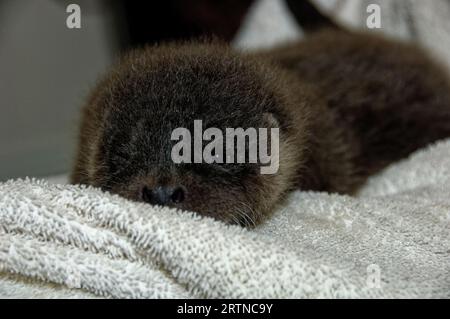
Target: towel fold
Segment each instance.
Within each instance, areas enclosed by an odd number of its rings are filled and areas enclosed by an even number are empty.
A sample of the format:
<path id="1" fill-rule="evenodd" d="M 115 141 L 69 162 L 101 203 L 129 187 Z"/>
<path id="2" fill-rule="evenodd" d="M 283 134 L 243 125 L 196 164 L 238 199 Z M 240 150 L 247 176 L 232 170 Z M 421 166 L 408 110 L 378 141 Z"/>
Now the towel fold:
<path id="1" fill-rule="evenodd" d="M 450 140 L 446 140 L 419 152 L 370 179 L 357 197 L 308 192 L 294 192 L 278 211 L 255 229 L 249 230 L 172 209 L 131 202 L 93 188 L 68 185 L 55 185 L 32 179 L 10 181 L 0 184 L 0 297 L 24 297 L 79 298 L 102 297 L 127 298 L 393 298 L 398 297 L 450 298 Z"/>

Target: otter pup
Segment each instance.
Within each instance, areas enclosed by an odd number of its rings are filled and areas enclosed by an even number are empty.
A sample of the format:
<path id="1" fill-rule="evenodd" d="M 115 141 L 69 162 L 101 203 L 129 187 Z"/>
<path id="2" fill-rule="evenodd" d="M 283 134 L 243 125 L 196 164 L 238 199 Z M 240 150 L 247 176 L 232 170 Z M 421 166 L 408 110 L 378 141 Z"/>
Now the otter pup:
<path id="1" fill-rule="evenodd" d="M 127 54 L 96 87 L 83 111 L 78 152 L 71 182 L 92 185 L 133 200 L 174 207 L 195 212 L 230 223 L 253 224 L 258 222 L 279 204 L 287 193 L 295 189 L 323 191 L 351 194 L 372 174 L 431 142 L 450 136 L 450 82 L 440 67 L 430 60 L 419 48 L 373 35 L 325 29 L 310 36 L 302 42 L 254 54 L 237 53 L 224 44 L 215 42 L 167 44 L 135 50 Z M 279 128 L 279 171 L 272 175 L 260 175 L 259 164 L 175 164 L 171 159 L 171 132 L 178 127 L 191 128 L 195 120 L 202 120 L 205 127 Z"/>

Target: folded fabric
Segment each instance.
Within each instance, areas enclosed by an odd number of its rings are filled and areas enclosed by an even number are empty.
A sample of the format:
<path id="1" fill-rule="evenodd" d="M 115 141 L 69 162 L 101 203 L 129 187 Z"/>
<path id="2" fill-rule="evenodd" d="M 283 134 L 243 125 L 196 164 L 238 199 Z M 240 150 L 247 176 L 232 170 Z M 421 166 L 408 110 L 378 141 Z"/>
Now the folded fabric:
<path id="1" fill-rule="evenodd" d="M 261 225 L 249 230 L 172 209 L 131 202 L 93 188 L 68 185 L 55 185 L 39 180 L 15 180 L 0 184 L 0 297 L 77 298 L 103 297 L 126 298 L 388 298 L 403 297 L 450 298 L 450 140 L 446 140 L 419 152 L 370 179 L 357 197 L 308 192 L 296 192 L 271 216 Z"/>

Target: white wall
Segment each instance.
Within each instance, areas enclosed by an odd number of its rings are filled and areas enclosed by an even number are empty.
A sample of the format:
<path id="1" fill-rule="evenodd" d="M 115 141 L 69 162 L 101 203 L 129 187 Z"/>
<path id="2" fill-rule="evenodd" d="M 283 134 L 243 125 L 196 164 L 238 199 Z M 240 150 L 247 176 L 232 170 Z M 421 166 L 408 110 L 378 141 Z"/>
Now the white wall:
<path id="1" fill-rule="evenodd" d="M 11 177 L 38 176 L 66 172 L 71 166 L 77 127 L 79 109 L 87 93 L 98 77 L 113 60 L 117 47 L 115 36 L 115 30 L 112 26 L 113 16 L 99 1 L 24 0 L 5 0 L 0 2 L 0 181 Z M 72 2 L 80 4 L 82 11 L 82 29 L 67 29 L 66 24 L 66 5 Z"/>

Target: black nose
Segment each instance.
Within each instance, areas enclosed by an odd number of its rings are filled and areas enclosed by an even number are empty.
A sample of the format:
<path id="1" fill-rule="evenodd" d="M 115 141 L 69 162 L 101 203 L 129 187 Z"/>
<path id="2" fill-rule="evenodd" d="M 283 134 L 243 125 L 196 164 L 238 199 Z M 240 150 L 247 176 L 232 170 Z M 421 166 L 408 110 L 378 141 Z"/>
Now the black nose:
<path id="1" fill-rule="evenodd" d="M 184 201 L 185 197 L 185 193 L 182 187 L 163 186 L 159 186 L 153 189 L 151 189 L 144 185 L 141 192 L 141 197 L 143 201 L 155 205 L 168 205 L 176 203 L 180 203 Z"/>

